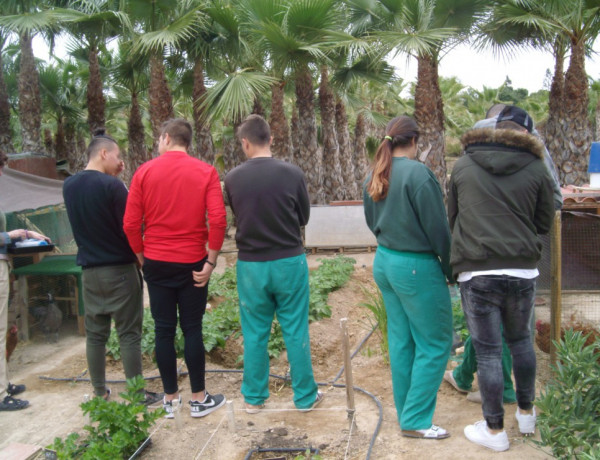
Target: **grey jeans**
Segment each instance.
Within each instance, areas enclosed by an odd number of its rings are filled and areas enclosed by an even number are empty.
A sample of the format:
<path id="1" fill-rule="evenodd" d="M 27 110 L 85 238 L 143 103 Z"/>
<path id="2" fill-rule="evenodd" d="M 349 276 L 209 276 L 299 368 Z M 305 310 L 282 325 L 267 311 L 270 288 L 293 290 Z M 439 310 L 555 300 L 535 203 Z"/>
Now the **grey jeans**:
<path id="1" fill-rule="evenodd" d="M 504 417 L 503 397 L 502 350 L 502 333 L 511 352 L 516 385 L 517 404 L 523 410 L 530 410 L 535 397 L 536 358 L 530 334 L 530 322 L 534 304 L 536 280 L 519 278 L 503 275 L 474 276 L 470 281 L 460 283 L 462 305 L 476 354 L 478 366 L 477 374 L 482 400 L 483 415 L 490 429 L 502 429 Z"/>
<path id="2" fill-rule="evenodd" d="M 106 344 L 110 335 L 111 319 L 114 319 L 119 340 L 125 376 L 129 379 L 142 374 L 141 339 L 143 316 L 143 303 L 141 275 L 135 264 L 95 267 L 83 270 L 83 295 L 85 308 L 86 348 L 87 362 L 94 391 L 97 396 L 102 396 L 106 395 L 105 370 L 105 362 Z"/>

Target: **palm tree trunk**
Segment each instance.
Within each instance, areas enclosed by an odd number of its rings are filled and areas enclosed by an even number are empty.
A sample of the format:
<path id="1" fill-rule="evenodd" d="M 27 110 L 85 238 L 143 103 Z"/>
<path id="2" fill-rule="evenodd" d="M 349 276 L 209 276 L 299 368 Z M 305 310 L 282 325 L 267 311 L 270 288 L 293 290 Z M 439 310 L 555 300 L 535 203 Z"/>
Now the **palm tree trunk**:
<path id="1" fill-rule="evenodd" d="M 545 144 L 555 164 L 559 165 L 562 161 L 561 155 L 563 142 L 563 133 L 561 127 L 563 117 L 564 101 L 564 87 L 565 83 L 564 68 L 564 61 L 565 51 L 561 44 L 557 41 L 554 46 L 555 67 L 549 95 L 549 115 L 548 120 L 544 129 L 544 136 Z M 560 168 L 558 168 L 559 178 L 562 184 L 562 176 Z"/>
<path id="2" fill-rule="evenodd" d="M 35 63 L 32 46 L 32 36 L 28 33 L 24 33 L 20 35 L 20 51 L 21 49 L 18 87 L 19 93 L 19 118 L 21 126 L 22 140 L 22 152 L 43 153 L 41 142 L 41 103 L 39 83 L 39 75 Z"/>
<path id="3" fill-rule="evenodd" d="M 297 107 L 293 107 L 292 111 L 291 126 L 291 133 L 292 155 L 292 162 L 297 165 L 301 164 L 300 155 L 300 149 L 299 119 Z"/>
<path id="4" fill-rule="evenodd" d="M 10 126 L 10 107 L 7 90 L 4 78 L 2 59 L 2 53 L 0 49 L 0 153 L 12 153 L 14 149 L 12 142 L 12 132 Z"/>
<path id="5" fill-rule="evenodd" d="M 312 78 L 309 68 L 306 65 L 297 71 L 296 78 L 296 102 L 298 110 L 299 157 L 297 159 L 299 167 L 303 170 L 306 176 L 309 194 L 311 199 L 311 203 L 317 203 L 321 204 L 325 203 L 325 196 L 323 192 L 322 181 L 322 152 L 318 147 L 316 117 L 314 107 L 314 96 Z"/>
<path id="6" fill-rule="evenodd" d="M 348 127 L 348 120 L 344 102 L 338 98 L 335 109 L 337 140 L 338 140 L 340 161 L 343 178 L 343 191 L 341 200 L 352 200 L 359 199 L 359 195 L 357 185 L 355 178 L 355 168 L 350 143 L 350 135 Z"/>
<path id="7" fill-rule="evenodd" d="M 271 115 L 269 122 L 273 138 L 273 142 L 271 146 L 271 151 L 275 157 L 286 161 L 290 161 L 292 157 L 292 152 L 290 134 L 289 128 L 285 114 L 284 105 L 284 92 L 285 82 L 283 81 L 272 85 Z"/>
<path id="8" fill-rule="evenodd" d="M 355 168 L 355 182 L 359 191 L 360 196 L 362 196 L 362 185 L 366 177 L 368 168 L 368 162 L 366 145 L 367 131 L 367 121 L 365 115 L 361 112 L 357 117 L 355 128 L 354 154 L 353 161 Z"/>
<path id="9" fill-rule="evenodd" d="M 588 164 L 588 157 L 592 139 L 592 131 L 587 112 L 589 98 L 588 93 L 588 82 L 585 70 L 585 44 L 582 40 L 579 44 L 574 41 L 571 45 L 571 53 L 569 65 L 565 78 L 564 114 L 562 128 L 564 134 L 562 149 L 560 154 L 562 161 L 557 164 L 561 183 L 566 184 L 581 185 L 588 182 L 587 168 Z"/>
<path id="10" fill-rule="evenodd" d="M 67 122 L 65 126 L 65 133 L 66 155 L 67 160 L 69 167 L 70 172 L 74 174 L 77 170 L 76 167 L 78 163 L 77 153 L 78 154 L 77 146 L 75 125 L 71 122 Z"/>
<path id="11" fill-rule="evenodd" d="M 137 91 L 132 91 L 131 98 L 131 105 L 128 123 L 128 142 L 127 161 L 125 161 L 125 169 L 123 173 L 123 182 L 129 183 L 134 173 L 141 164 L 151 159 L 145 144 L 145 134 L 144 129 Z"/>
<path id="12" fill-rule="evenodd" d="M 204 114 L 201 105 L 207 91 L 204 82 L 204 71 L 202 59 L 198 58 L 195 63 L 194 68 L 193 105 L 194 127 L 196 150 L 196 156 L 209 164 L 214 164 L 215 152 L 213 140 L 208 124 L 206 123 Z"/>
<path id="13" fill-rule="evenodd" d="M 150 57 L 150 73 L 149 96 L 149 108 L 153 139 L 153 152 L 157 153 L 158 140 L 162 123 L 167 120 L 173 117 L 173 107 L 172 96 L 168 86 L 162 56 L 161 54 L 152 54 Z"/>
<path id="14" fill-rule="evenodd" d="M 92 45 L 89 50 L 89 77 L 87 89 L 88 124 L 92 133 L 99 128 L 104 128 L 106 124 L 105 117 L 105 109 L 106 101 L 103 92 L 103 86 L 98 58 L 98 50 L 96 46 Z"/>
<path id="15" fill-rule="evenodd" d="M 444 197 L 446 196 L 447 172 L 445 159 L 443 103 L 439 83 L 437 57 L 430 55 L 422 55 L 417 58 L 418 62 L 418 70 L 417 83 L 415 91 L 415 118 L 418 124 L 420 132 L 419 145 L 419 150 L 431 149 L 425 163 L 435 174 L 440 184 Z"/>
<path id="16" fill-rule="evenodd" d="M 335 98 L 328 81 L 328 73 L 327 66 L 323 65 L 321 71 L 321 80 L 319 90 L 319 97 L 322 129 L 323 149 L 323 190 L 325 197 L 325 202 L 328 202 L 343 199 L 343 180 L 340 162 L 339 147 L 336 130 L 335 107 Z"/>
<path id="17" fill-rule="evenodd" d="M 62 117 L 59 117 L 57 121 L 57 126 L 54 138 L 54 147 L 55 155 L 56 159 L 64 159 L 68 158 L 67 146 L 66 142 L 65 133 L 64 121 Z"/>

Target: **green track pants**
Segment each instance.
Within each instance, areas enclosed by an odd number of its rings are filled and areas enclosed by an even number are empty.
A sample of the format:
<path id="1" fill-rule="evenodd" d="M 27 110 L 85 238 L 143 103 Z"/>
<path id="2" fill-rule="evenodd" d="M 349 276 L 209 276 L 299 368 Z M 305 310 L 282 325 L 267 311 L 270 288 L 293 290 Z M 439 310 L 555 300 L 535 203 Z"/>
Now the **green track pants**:
<path id="1" fill-rule="evenodd" d="M 462 389 L 467 391 L 471 389 L 471 386 L 474 379 L 473 375 L 477 370 L 477 364 L 475 351 L 470 335 L 465 342 L 464 346 L 463 361 L 458 367 L 453 370 L 453 375 L 458 386 Z M 512 403 L 516 402 L 516 395 L 511 377 L 512 367 L 512 358 L 508 347 L 503 338 L 502 343 L 503 347 L 502 352 L 502 367 L 504 383 L 503 402 L 508 403 Z"/>
<path id="2" fill-rule="evenodd" d="M 375 280 L 382 293 L 387 314 L 389 349 L 394 397 L 399 424 L 403 430 L 417 430 L 430 428 L 436 404 L 438 390 L 445 371 L 452 343 L 452 316 L 450 296 L 441 268 L 439 260 L 432 254 L 412 253 L 395 251 L 379 246 L 375 258 L 373 270 Z"/>
<path id="3" fill-rule="evenodd" d="M 244 340 L 244 371 L 241 391 L 247 404 L 260 405 L 269 397 L 269 359 L 267 347 L 274 315 L 276 315 L 282 330 L 291 369 L 291 376 L 295 406 L 300 409 L 312 407 L 317 394 L 317 385 L 314 379 L 311 358 L 308 322 L 309 293 L 307 257 L 303 254 L 298 256 L 266 262 L 249 262 L 237 260 L 237 283 L 240 305 L 240 315 Z"/>

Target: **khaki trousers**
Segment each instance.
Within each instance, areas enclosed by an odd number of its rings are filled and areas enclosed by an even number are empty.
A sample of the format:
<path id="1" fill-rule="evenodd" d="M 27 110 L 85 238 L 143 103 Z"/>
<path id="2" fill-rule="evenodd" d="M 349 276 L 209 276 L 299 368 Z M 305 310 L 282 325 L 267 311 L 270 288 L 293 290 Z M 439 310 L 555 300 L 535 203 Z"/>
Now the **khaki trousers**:
<path id="1" fill-rule="evenodd" d="M 2 259 L 0 262 L 0 402 L 7 396 L 8 378 L 8 371 L 6 359 L 6 344 L 8 313 L 9 287 L 9 268 L 8 261 Z"/>

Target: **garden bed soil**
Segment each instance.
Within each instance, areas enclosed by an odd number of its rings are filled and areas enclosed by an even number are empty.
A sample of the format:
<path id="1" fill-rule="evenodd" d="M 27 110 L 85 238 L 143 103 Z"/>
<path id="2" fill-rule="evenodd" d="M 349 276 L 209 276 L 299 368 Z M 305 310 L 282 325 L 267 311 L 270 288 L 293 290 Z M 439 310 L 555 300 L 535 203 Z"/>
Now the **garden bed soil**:
<path id="1" fill-rule="evenodd" d="M 321 387 L 326 400 L 311 413 L 299 413 L 293 409 L 291 389 L 282 380 L 272 379 L 270 386 L 271 396 L 263 413 L 251 415 L 243 412 L 243 400 L 240 394 L 241 373 L 207 373 L 207 391 L 223 393 L 233 402 L 235 429 L 230 429 L 227 408 L 223 408 L 204 418 L 191 419 L 186 403 L 182 409 L 180 428 L 174 420 L 160 419 L 154 427 L 151 445 L 140 454 L 142 459 L 188 459 L 243 460 L 250 450 L 257 448 L 297 448 L 318 447 L 323 459 L 364 459 L 379 417 L 377 407 L 371 398 L 359 393 L 355 394 L 356 412 L 351 430 L 346 408 L 346 390 L 328 385 Z M 48 446 L 57 435 L 63 437 L 73 431 L 81 431 L 85 421 L 79 405 L 91 390 L 90 383 L 41 380 L 40 376 L 59 378 L 86 377 L 85 339 L 77 335 L 75 321 L 66 321 L 57 343 L 46 343 L 43 334 L 34 334 L 32 340 L 17 347 L 9 364 L 11 382 L 27 384 L 27 392 L 22 395 L 32 403 L 28 409 L 16 412 L 4 412 L 0 418 L 0 451 L 13 442 Z M 496 453 L 467 442 L 462 432 L 464 426 L 482 418 L 480 405 L 469 402 L 445 382 L 440 385 L 434 422 L 450 431 L 451 437 L 443 441 L 421 440 L 401 437 L 393 401 L 389 366 L 382 355 L 379 335 L 375 332 L 352 361 L 354 384 L 370 392 L 381 401 L 383 408 L 382 426 L 372 451 L 372 459 L 421 459 L 425 458 L 466 459 L 495 458 Z M 320 382 L 331 382 L 343 365 L 339 319 L 347 317 L 351 348 L 355 349 L 372 327 L 370 312 L 359 304 L 365 301 L 365 289 L 373 289 L 371 265 L 373 254 L 353 254 L 358 263 L 350 282 L 329 297 L 333 317 L 311 324 L 310 331 L 315 377 Z M 519 433 L 514 415 L 516 405 L 507 405 L 505 425 L 511 444 L 510 450 L 502 455 L 504 459 L 540 459 L 552 458 Z M 225 349 L 208 354 L 207 369 L 236 369 L 243 339 L 233 337 Z M 107 360 L 107 379 L 123 379 L 122 364 Z M 288 373 L 285 352 L 271 363 L 271 372 L 280 375 Z M 539 353 L 538 388 L 548 379 L 546 356 Z M 144 364 L 145 377 L 158 376 L 158 371 L 149 359 Z M 184 402 L 190 397 L 189 381 L 182 376 L 180 383 Z M 269 453 L 249 458 L 294 458 L 280 453 Z M 161 391 L 160 379 L 148 381 L 148 390 Z M 124 384 L 111 384 L 115 398 L 124 388 Z M 310 255 L 310 266 L 318 266 L 317 257 Z"/>

